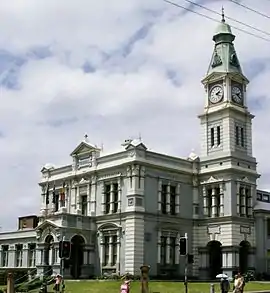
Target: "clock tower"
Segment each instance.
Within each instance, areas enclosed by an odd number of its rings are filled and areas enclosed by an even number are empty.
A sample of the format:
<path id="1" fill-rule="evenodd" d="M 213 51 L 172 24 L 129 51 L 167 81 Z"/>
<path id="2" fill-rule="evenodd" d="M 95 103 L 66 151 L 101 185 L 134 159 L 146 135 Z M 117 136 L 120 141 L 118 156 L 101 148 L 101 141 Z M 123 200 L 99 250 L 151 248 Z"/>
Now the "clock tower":
<path id="1" fill-rule="evenodd" d="M 206 95 L 204 113 L 199 116 L 201 123 L 202 133 L 201 160 L 208 160 L 209 158 L 218 157 L 231 156 L 255 163 L 255 159 L 252 156 L 252 134 L 251 126 L 254 116 L 248 111 L 247 104 L 247 94 L 246 90 L 249 82 L 243 73 L 233 43 L 235 37 L 232 33 L 230 26 L 226 23 L 223 15 L 223 17 L 213 37 L 214 44 L 214 48 L 210 64 L 206 75 L 202 82 L 205 88 Z"/>
<path id="2" fill-rule="evenodd" d="M 199 182 L 200 180 L 201 216 L 200 223 L 194 235 L 202 235 L 196 240 L 200 243 L 199 252 L 199 258 L 203 261 L 208 258 L 209 263 L 205 263 L 203 268 L 200 268 L 200 276 L 214 278 L 217 273 L 222 271 L 231 276 L 238 270 L 244 272 L 254 267 L 255 252 L 255 231 L 253 213 L 253 208 L 256 197 L 256 181 L 259 176 L 256 170 L 256 160 L 252 154 L 252 121 L 254 117 L 249 111 L 247 105 L 247 86 L 249 82 L 243 73 L 234 45 L 235 38 L 229 25 L 225 21 L 223 12 L 222 18 L 213 37 L 214 47 L 212 56 L 206 76 L 202 80 L 205 90 L 205 105 L 203 113 L 199 117 L 201 124 L 201 145 Z"/>

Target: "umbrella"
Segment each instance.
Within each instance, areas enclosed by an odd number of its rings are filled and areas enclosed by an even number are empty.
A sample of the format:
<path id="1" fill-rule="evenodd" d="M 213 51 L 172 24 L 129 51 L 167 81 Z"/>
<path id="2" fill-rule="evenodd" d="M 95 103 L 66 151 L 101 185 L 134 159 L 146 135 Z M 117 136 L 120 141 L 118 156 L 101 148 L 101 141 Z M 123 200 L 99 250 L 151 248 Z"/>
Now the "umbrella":
<path id="1" fill-rule="evenodd" d="M 215 277 L 218 278 L 222 278 L 226 279 L 229 277 L 225 274 L 219 274 Z"/>

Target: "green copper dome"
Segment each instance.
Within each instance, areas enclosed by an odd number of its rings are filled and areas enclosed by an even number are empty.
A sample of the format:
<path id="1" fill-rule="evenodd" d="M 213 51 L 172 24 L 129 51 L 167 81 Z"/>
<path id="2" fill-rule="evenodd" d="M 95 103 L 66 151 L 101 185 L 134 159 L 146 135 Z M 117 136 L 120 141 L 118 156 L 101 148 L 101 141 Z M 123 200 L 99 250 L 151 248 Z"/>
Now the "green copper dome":
<path id="1" fill-rule="evenodd" d="M 230 25 L 225 22 L 224 9 L 222 9 L 222 19 L 215 31 L 213 38 L 213 39 L 216 43 L 225 42 L 233 42 L 235 38 L 235 37 L 232 33 Z"/>

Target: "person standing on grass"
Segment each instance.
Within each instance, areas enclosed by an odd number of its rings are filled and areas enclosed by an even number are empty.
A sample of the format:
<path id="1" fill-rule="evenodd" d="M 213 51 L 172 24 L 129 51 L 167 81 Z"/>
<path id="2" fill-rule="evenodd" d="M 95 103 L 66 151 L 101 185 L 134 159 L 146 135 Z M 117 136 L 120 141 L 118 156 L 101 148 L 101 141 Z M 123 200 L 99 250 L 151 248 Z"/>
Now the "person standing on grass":
<path id="1" fill-rule="evenodd" d="M 125 280 L 123 284 L 121 284 L 120 289 L 120 293 L 129 293 L 130 291 L 130 280 Z"/>
<path id="2" fill-rule="evenodd" d="M 240 280 L 239 287 L 240 293 L 243 293 L 244 292 L 245 282 L 244 276 L 242 276 L 239 272 L 238 277 Z"/>
<path id="3" fill-rule="evenodd" d="M 228 280 L 229 279 L 224 278 L 221 278 L 220 287 L 221 293 L 228 293 L 230 289 L 230 284 Z"/>
<path id="4" fill-rule="evenodd" d="M 241 280 L 239 276 L 239 274 L 235 275 L 233 290 L 233 293 L 241 293 Z"/>
<path id="5" fill-rule="evenodd" d="M 58 274 L 57 273 L 55 280 L 55 284 L 53 289 L 54 289 L 56 293 L 59 293 L 60 291 L 60 285 L 62 281 L 62 277 Z"/>

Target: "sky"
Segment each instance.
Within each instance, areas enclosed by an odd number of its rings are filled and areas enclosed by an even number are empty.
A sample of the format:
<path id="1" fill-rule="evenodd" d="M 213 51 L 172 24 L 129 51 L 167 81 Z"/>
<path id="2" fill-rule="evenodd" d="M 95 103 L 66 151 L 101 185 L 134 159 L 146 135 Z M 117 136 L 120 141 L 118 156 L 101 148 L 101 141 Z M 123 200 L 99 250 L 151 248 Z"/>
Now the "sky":
<path id="1" fill-rule="evenodd" d="M 191 151 L 200 152 L 200 125 L 197 115 L 202 113 L 206 96 L 200 81 L 206 73 L 213 50 L 212 36 L 218 23 L 171 5 L 161 0 L 40 0 L 0 1 L 0 133 L 1 187 L 0 198 L 3 208 L 0 214 L 0 225 L 3 231 L 17 228 L 17 216 L 39 213 L 41 193 L 38 183 L 41 178 L 40 170 L 47 163 L 58 165 L 71 164 L 71 153 L 87 133 L 91 143 L 104 146 L 104 151 L 116 150 L 125 139 L 141 136 L 148 149 L 176 156 L 187 157 Z M 260 188 L 270 189 L 270 176 L 269 157 L 270 137 L 266 134 L 270 127 L 270 93 L 269 89 L 270 71 L 270 30 L 268 35 L 227 19 L 229 24 L 264 37 L 267 41 L 233 29 L 236 36 L 235 46 L 243 70 L 250 81 L 248 89 L 248 104 L 251 112 L 256 115 L 253 124 L 254 155 L 258 161 L 258 171 L 263 175 L 258 182 Z M 219 13 L 223 4 L 227 16 L 264 31 L 269 28 L 270 20 L 229 1 L 211 1 L 197 0 L 198 3 Z M 270 0 L 245 0 L 243 4 L 262 12 L 270 11 Z M 219 20 L 220 16 L 182 0 L 170 0 L 192 10 Z"/>

